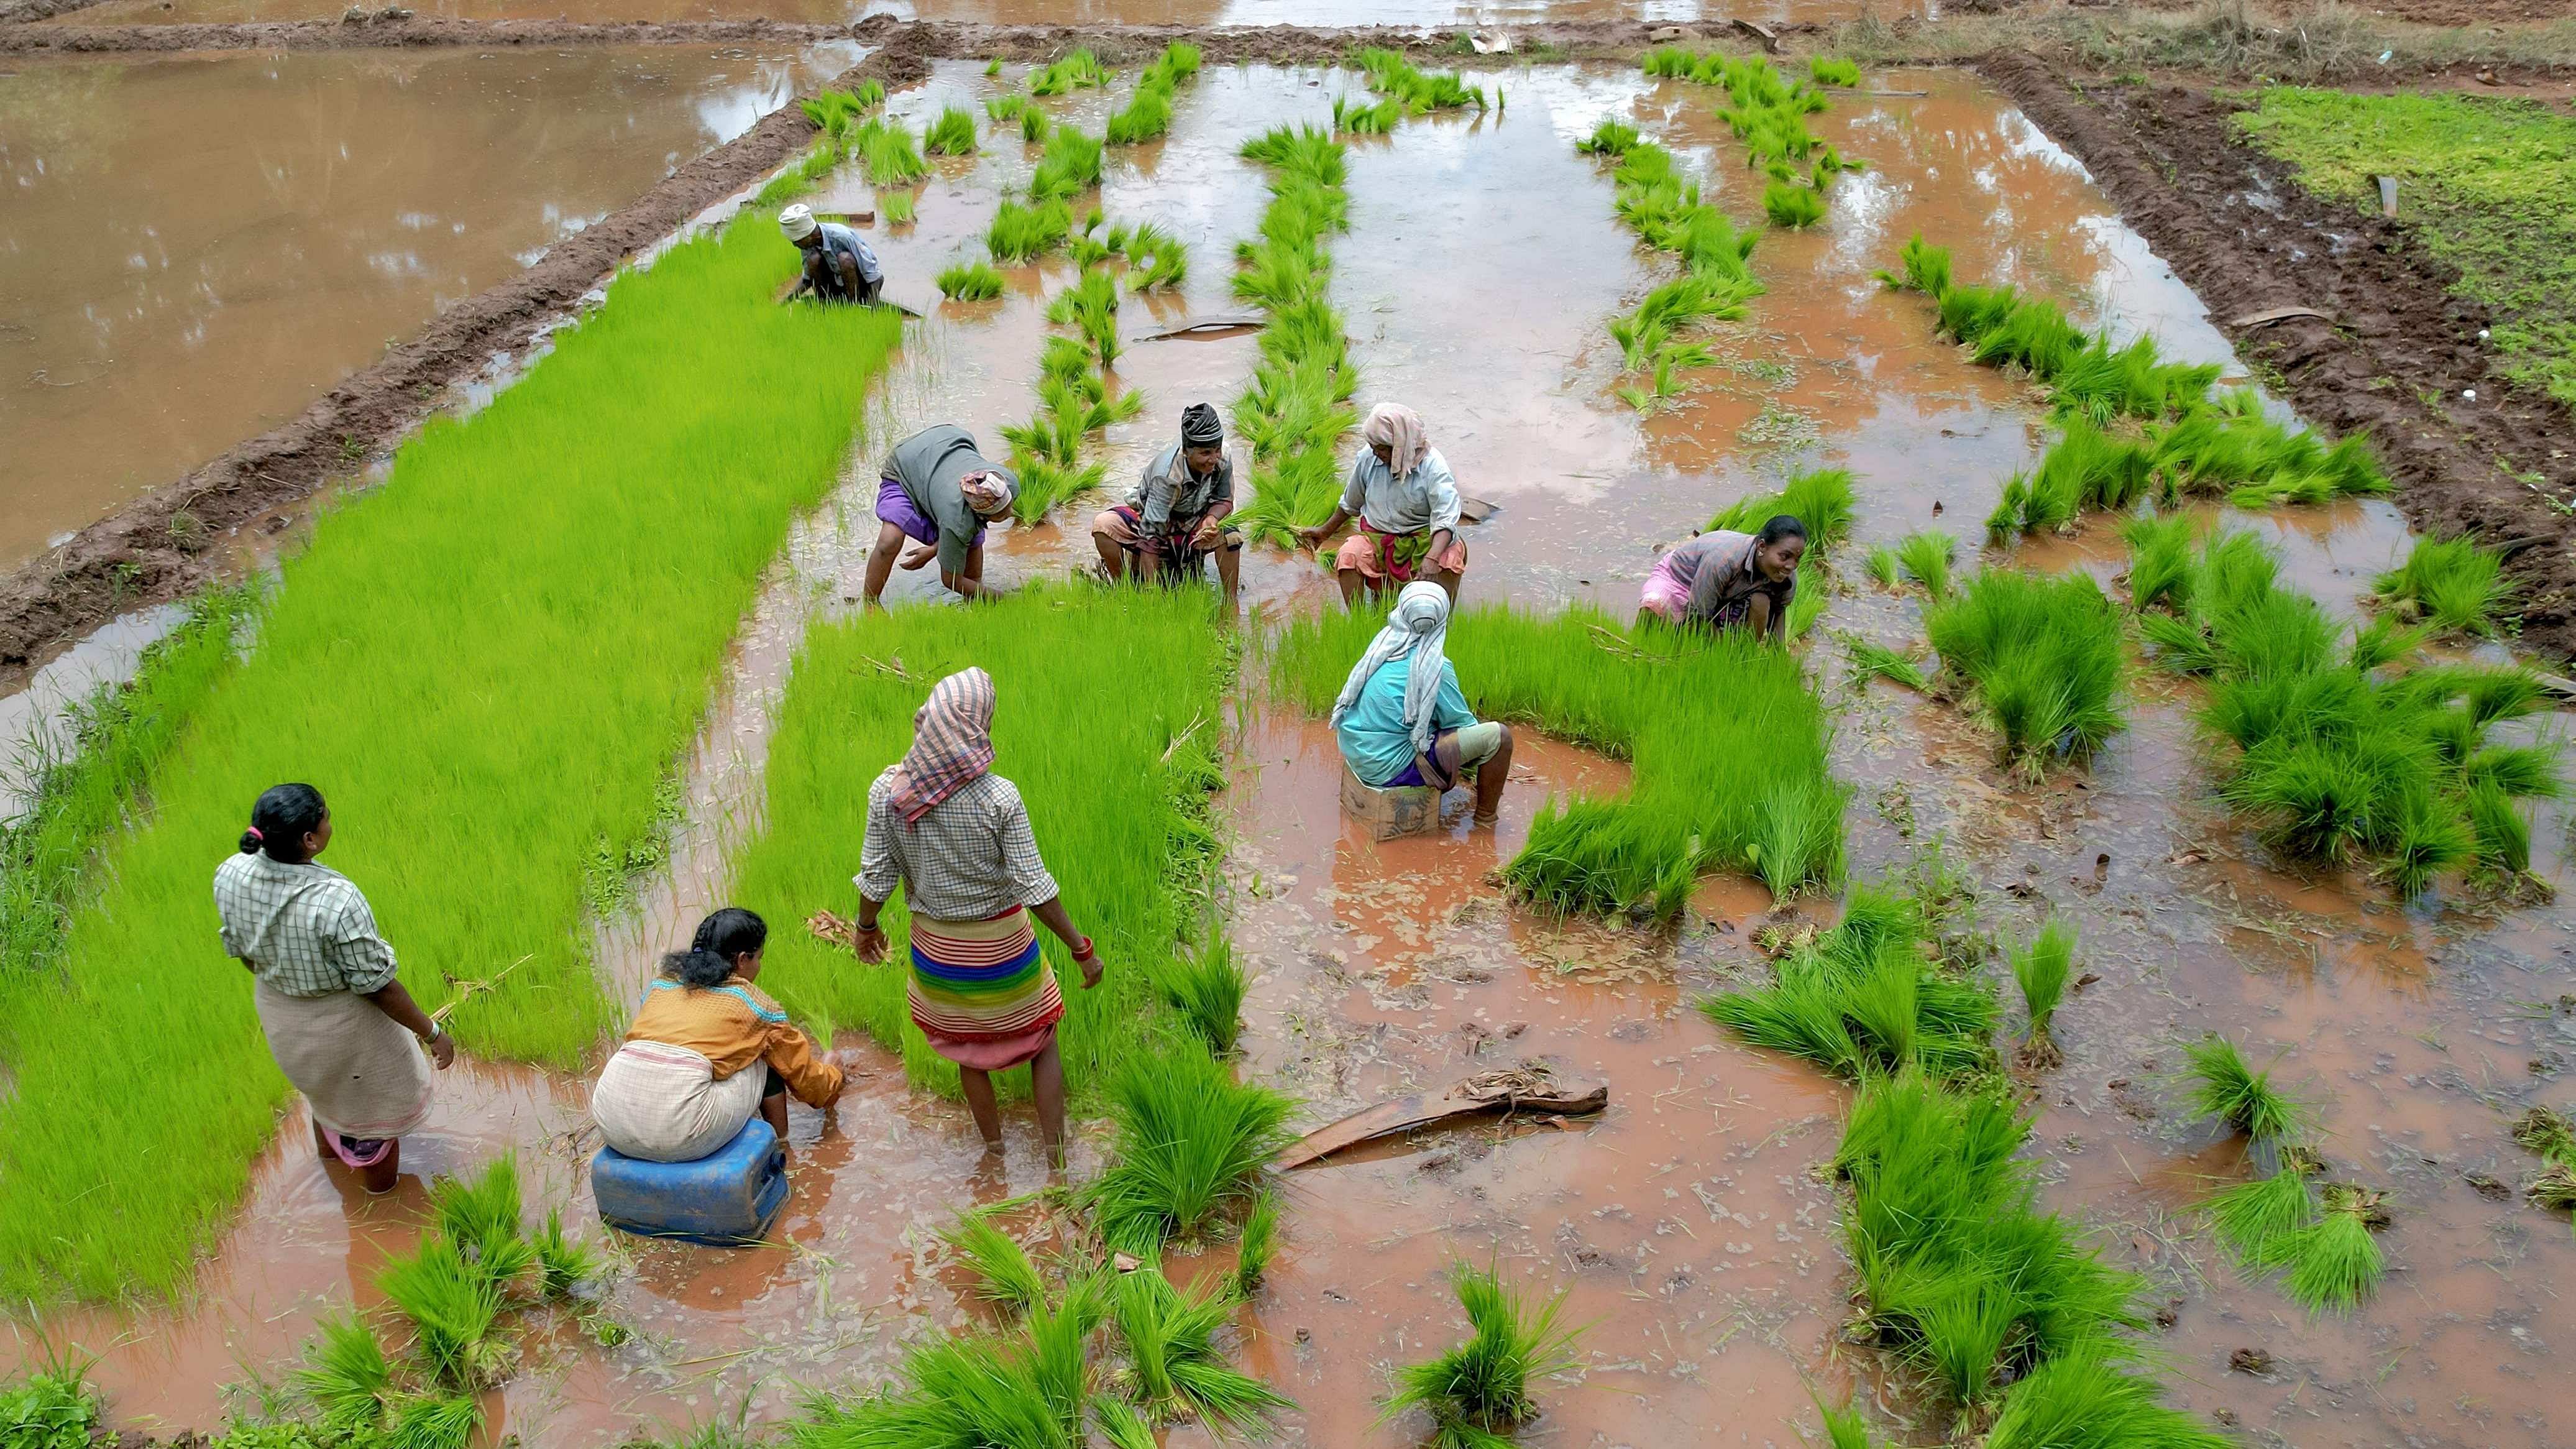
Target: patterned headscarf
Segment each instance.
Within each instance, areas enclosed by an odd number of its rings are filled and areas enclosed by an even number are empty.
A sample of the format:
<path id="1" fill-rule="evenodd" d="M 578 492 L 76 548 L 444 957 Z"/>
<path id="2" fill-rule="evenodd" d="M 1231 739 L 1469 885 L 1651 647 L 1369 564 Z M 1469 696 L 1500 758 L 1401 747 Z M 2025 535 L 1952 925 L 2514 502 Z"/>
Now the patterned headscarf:
<path id="1" fill-rule="evenodd" d="M 1222 424 L 1215 407 L 1204 402 L 1189 404 L 1181 414 L 1181 437 L 1185 446 L 1208 446 L 1222 443 L 1224 436 Z"/>
<path id="2" fill-rule="evenodd" d="M 1401 716 L 1418 752 L 1429 751 L 1434 731 L 1435 707 L 1445 675 L 1445 635 L 1451 602 L 1444 588 L 1428 581 L 1415 581 L 1401 591 L 1387 621 L 1348 676 L 1332 712 L 1329 723 L 1336 728 L 1355 705 L 1370 678 L 1385 664 L 1398 659 L 1411 658 Z"/>
<path id="3" fill-rule="evenodd" d="M 955 792 L 987 772 L 995 757 L 989 731 L 997 697 L 993 679 L 981 668 L 969 668 L 940 680 L 915 716 L 916 738 L 899 765 L 893 803 L 909 826 Z"/>
<path id="4" fill-rule="evenodd" d="M 1420 464 L 1428 450 L 1427 436 L 1421 418 L 1409 407 L 1394 403 L 1380 403 L 1371 410 L 1363 426 L 1364 441 L 1371 446 L 1383 444 L 1392 448 L 1391 471 L 1396 478 L 1408 477 Z"/>

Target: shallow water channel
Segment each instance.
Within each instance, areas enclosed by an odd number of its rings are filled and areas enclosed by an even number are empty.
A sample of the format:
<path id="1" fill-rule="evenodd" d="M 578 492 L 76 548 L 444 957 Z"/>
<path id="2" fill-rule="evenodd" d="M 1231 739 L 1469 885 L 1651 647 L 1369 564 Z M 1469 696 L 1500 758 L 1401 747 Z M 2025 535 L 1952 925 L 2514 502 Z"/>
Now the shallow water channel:
<path id="1" fill-rule="evenodd" d="M 857 55 L 838 43 L 815 53 L 684 47 L 153 56 L 119 61 L 14 60 L 0 84 L 0 346 L 0 568 L 16 564 L 144 490 L 173 481 L 238 441 L 282 422 L 449 304 L 497 283 Z"/>
<path id="2" fill-rule="evenodd" d="M 1935 838 L 1974 887 L 1982 924 L 2016 937 L 2052 906 L 2081 925 L 2084 983 L 2058 1015 L 2067 1063 L 2035 1084 L 2048 1205 L 2093 1224 L 2106 1257 L 2148 1275 L 2164 1327 L 2146 1337 L 2183 1403 L 2263 1443 L 2547 1446 L 2570 1437 L 2548 1362 L 2576 1259 L 2565 1221 L 2473 1188 L 2469 1173 L 2517 1185 L 2534 1169 L 2505 1126 L 2531 1100 L 2563 1105 L 2576 1035 L 2563 907 L 2396 909 L 2368 882 L 2286 875 L 2211 802 L 2184 690 L 2138 675 L 2129 726 L 2091 766 L 2024 788 L 1994 767 L 1987 741 L 1943 706 L 1845 680 L 1830 630 L 1919 638 L 1918 600 L 1879 592 L 1850 569 L 1807 657 L 1836 709 L 1856 875 L 1902 866 Z M 1533 1057 L 1611 1086 L 1604 1116 L 1429 1134 L 1295 1174 L 1271 1283 L 1243 1315 L 1246 1363 L 1300 1402 L 1289 1442 L 1337 1446 L 1418 1442 L 1375 1418 L 1386 1365 L 1426 1356 L 1458 1332 L 1442 1266 L 1461 1257 L 1571 1290 L 1570 1318 L 1591 1323 L 1583 1383 L 1549 1392 L 1538 1444 L 1790 1443 L 1813 1421 L 1808 1395 L 1862 1394 L 1901 1426 L 1910 1392 L 1841 1334 L 1852 1286 L 1825 1177 L 1845 1091 L 1802 1065 L 1735 1045 L 1688 1008 L 1697 995 L 1767 969 L 1748 940 L 1773 907 L 1759 888 L 1713 879 L 1678 934 L 1549 920 L 1510 909 L 1489 880 L 1549 790 L 1618 788 L 1624 766 L 1544 741 L 1522 752 L 1502 825 L 1375 845 L 1337 814 L 1330 736 L 1248 689 L 1238 711 L 1231 794 L 1233 938 L 1253 974 L 1246 1068 L 1304 1096 L 1310 1126 L 1381 1097 Z M 1603 116 L 1626 118 L 1704 164 L 1717 202 L 1749 216 L 1745 171 L 1698 89 L 1564 67 L 1506 73 L 1504 115 L 1415 121 L 1355 146 L 1334 282 L 1368 399 L 1409 401 L 1494 520 L 1470 531 L 1469 598 L 1631 609 L 1652 547 L 1799 467 L 1841 462 L 1860 474 L 1862 546 L 1936 523 L 1967 538 L 2046 435 L 2021 387 L 1935 341 L 1923 306 L 1870 280 L 1913 230 L 1955 246 L 1962 277 L 2036 286 L 2185 357 L 2227 357 L 2201 306 L 2114 216 L 2075 163 L 1972 77 L 1943 72 L 1876 74 L 1814 125 L 1871 169 L 1843 181 L 1819 230 L 1764 236 L 1753 264 L 1771 290 L 1716 340 L 1727 360 L 1679 410 L 1645 422 L 1608 395 L 1618 357 L 1603 328 L 1660 272 L 1615 223 L 1606 175 L 1571 148 Z M 565 1322 L 530 1344 L 528 1370 L 493 1398 L 491 1432 L 568 1445 L 792 1406 L 797 1387 L 873 1382 L 910 1334 L 973 1317 L 936 1237 L 954 1213 L 1043 1183 L 1024 1118 L 1002 1169 L 982 1165 L 962 1108 L 907 1093 L 894 1056 L 868 1048 L 868 1077 L 829 1114 L 794 1109 L 795 1191 L 773 1247 L 732 1253 L 631 1245 L 604 1308 L 636 1337 L 602 1351 Z M 803 527 L 750 627 L 696 761 L 677 865 L 636 918 L 601 928 L 602 973 L 624 983 L 722 893 L 728 850 L 756 828 L 768 713 L 805 620 L 850 606 L 882 439 L 939 417 L 985 429 L 1028 412 L 1045 295 L 1071 279 L 1065 263 L 1017 270 L 1000 302 L 937 305 L 926 278 L 982 232 L 998 183 L 1027 175 L 1016 136 L 930 182 L 915 226 L 876 236 L 898 296 L 923 305 L 840 499 Z M 422 1220 L 419 1180 L 376 1202 L 321 1167 L 290 1120 L 197 1298 L 175 1313 L 59 1315 L 50 1330 L 95 1352 L 120 1424 L 208 1425 L 244 1371 L 271 1374 Z M 2389 1278 L 2359 1313 L 2316 1323 L 2213 1252 L 2188 1205 L 2241 1168 L 2232 1145 L 2179 1108 L 2177 1044 L 2222 1029 L 2323 1106 L 2331 1171 L 2390 1191 Z M 1112 154 L 1104 205 L 1114 219 L 1161 219 L 1194 248 L 1184 296 L 1129 305 L 1125 326 L 1224 306 L 1228 249 L 1256 223 L 1263 184 L 1234 148 L 1282 119 L 1318 119 L 1345 79 L 1326 71 L 1211 69 L 1180 100 L 1171 141 Z M 514 1145 L 545 1196 L 585 1221 L 581 1081 L 480 1064 L 455 1071 L 406 1169 L 437 1174 Z M 2375 503 L 2257 518 L 2297 583 L 2342 609 L 2406 543 L 2395 509 Z M 1253 349 L 1242 339 L 1134 344 L 1118 372 L 1150 405 L 1110 439 L 1121 481 L 1187 401 L 1239 393 Z M 1316 605 L 1326 590 L 1312 565 L 1267 553 L 1246 565 L 1255 616 Z M 994 572 L 1023 578 L 1089 557 L 1073 526 L 1011 532 Z M 2101 527 L 2024 550 L 2020 561 L 2114 573 L 2121 550 Z M 913 119 L 997 85 L 960 65 L 896 102 Z M 2561 815 L 2540 820 L 2538 873 L 2563 883 Z M 1108 101 L 1093 94 L 1064 108 L 1095 127 Z M 2230 1371 L 2241 1348 L 2272 1355 L 2262 1374 Z"/>

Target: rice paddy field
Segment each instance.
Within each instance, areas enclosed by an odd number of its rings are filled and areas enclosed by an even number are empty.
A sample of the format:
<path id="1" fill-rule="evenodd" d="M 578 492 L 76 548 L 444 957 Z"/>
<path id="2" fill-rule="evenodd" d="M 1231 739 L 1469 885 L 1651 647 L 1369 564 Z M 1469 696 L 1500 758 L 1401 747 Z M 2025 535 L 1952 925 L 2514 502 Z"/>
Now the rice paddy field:
<path id="1" fill-rule="evenodd" d="M 2378 452 L 2299 414 L 2059 144 L 1973 72 L 1819 64 L 1697 36 L 1622 60 L 1370 53 L 1337 65 L 1231 64 L 1143 44 L 1035 59 L 941 56 L 920 82 L 814 100 L 817 148 L 623 271 L 522 378 L 404 441 L 384 476 L 277 543 L 283 566 L 199 602 L 119 690 L 56 717 L 0 845 L 0 1282 L 11 1299 L 0 1449 L 81 1443 L 90 1425 L 232 1445 L 1492 1444 L 2559 1445 L 2553 1324 L 2576 1279 L 2563 726 L 2493 541 L 2417 534 Z M 1022 1087 L 1005 1081 L 1006 1152 L 985 1157 L 948 1069 L 906 1020 L 901 976 L 829 939 L 854 909 L 867 785 L 901 754 L 931 682 L 973 664 L 997 681 L 996 754 L 1107 977 L 1069 996 L 1070 1161 L 1049 1171 Z M 590 1201 L 588 1087 L 656 957 L 726 902 L 772 923 L 764 986 L 852 1067 L 836 1106 L 790 1108 L 791 1196 L 767 1243 L 720 1251 L 611 1234 Z M 1375 401 L 1412 405 L 1485 517 L 1447 644 L 1472 706 L 1518 732 L 1500 820 L 1382 841 L 1343 814 L 1329 703 L 1376 624 L 1280 538 L 1322 512 Z M 260 786 L 295 777 L 330 795 L 336 865 L 364 886 L 424 1005 L 456 1000 L 461 1055 L 385 1198 L 317 1161 L 204 894 Z M 1089 526 L 1202 399 L 1225 412 L 1256 531 L 1233 618 L 1208 590 L 1122 591 L 1091 578 Z M 1000 602 L 959 607 L 924 569 L 859 602 L 886 445 L 955 420 L 1043 484 L 986 547 Z M 1787 507 L 1815 534 L 1782 649 L 1635 622 L 1657 547 Z M 1499 1071 L 1607 1086 L 1600 1114 L 1495 1118 L 1384 1139 L 1286 1173 L 1264 1166 L 1284 1142 L 1368 1105 Z M 789 199 L 856 214 L 907 316 L 772 305 L 796 266 L 771 217 Z M 1218 313 L 1264 324 L 1152 335 Z"/>

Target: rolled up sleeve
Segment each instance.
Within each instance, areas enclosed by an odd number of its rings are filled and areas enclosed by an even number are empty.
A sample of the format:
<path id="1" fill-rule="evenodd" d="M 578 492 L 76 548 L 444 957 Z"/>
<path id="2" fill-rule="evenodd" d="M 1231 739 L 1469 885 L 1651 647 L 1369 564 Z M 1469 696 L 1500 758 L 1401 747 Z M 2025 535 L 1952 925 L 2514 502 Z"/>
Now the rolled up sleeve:
<path id="1" fill-rule="evenodd" d="M 1429 526 L 1435 532 L 1443 530 L 1456 532 L 1461 516 L 1461 504 L 1454 477 L 1445 460 L 1435 455 L 1425 460 L 1423 468 L 1427 510 L 1431 516 Z"/>
<path id="2" fill-rule="evenodd" d="M 1056 898 L 1061 891 L 1042 859 L 1024 803 L 1015 788 L 1006 792 L 997 802 L 996 828 L 1002 851 L 1004 866 L 1019 905 L 1034 908 Z"/>
<path id="3" fill-rule="evenodd" d="M 901 882 L 901 873 L 894 849 L 889 818 L 894 813 L 883 787 L 871 791 L 863 838 L 860 873 L 853 879 L 863 898 L 880 903 L 889 900 Z"/>
<path id="4" fill-rule="evenodd" d="M 368 904 L 353 891 L 350 900 L 337 911 L 326 944 L 326 955 L 345 980 L 347 989 L 361 995 L 370 995 L 386 988 L 397 979 L 398 967 L 393 949 L 380 935 Z"/>

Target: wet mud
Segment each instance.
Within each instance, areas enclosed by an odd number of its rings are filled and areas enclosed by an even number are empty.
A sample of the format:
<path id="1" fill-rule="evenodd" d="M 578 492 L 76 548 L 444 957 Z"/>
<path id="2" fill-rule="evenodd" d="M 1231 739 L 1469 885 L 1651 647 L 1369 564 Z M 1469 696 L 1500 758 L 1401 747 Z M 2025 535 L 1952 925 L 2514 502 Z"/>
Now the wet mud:
<path id="1" fill-rule="evenodd" d="M 2229 129 L 2233 103 L 2176 86 L 2073 88 L 2026 56 L 1991 57 L 1981 68 L 2054 137 L 2085 160 L 2128 219 L 2224 318 L 2289 306 L 2315 307 L 2331 316 L 2231 330 L 2241 348 L 2273 374 L 2304 413 L 2340 434 L 2367 431 L 2399 486 L 2398 499 L 2417 528 L 2430 533 L 2473 533 L 2491 545 L 2513 549 L 2508 567 L 2522 587 L 2522 643 L 2557 664 L 2576 654 L 2576 455 L 2563 446 L 2576 432 L 2576 419 L 2562 403 L 2491 373 L 2477 334 L 2488 324 L 2484 308 L 2447 291 L 2457 275 L 2409 244 L 2402 224 L 2306 194 L 2285 167 L 2236 142 Z"/>
<path id="2" fill-rule="evenodd" d="M 2548 1447 L 2568 1440 L 2551 1357 L 2576 1261 L 2565 1223 L 2512 1197 L 2531 1170 L 2507 1126 L 2532 1101 L 2564 1105 L 2576 1051 L 2576 917 L 2559 904 L 2448 897 L 2401 911 L 2370 881 L 2284 872 L 2213 800 L 2186 687 L 2136 675 L 2128 726 L 2090 766 L 2026 787 L 2000 769 L 1980 728 L 1946 707 L 1846 678 L 1833 632 L 1919 640 L 1920 597 L 1844 581 L 1806 657 L 1832 708 L 1856 876 L 1909 866 L 1933 840 L 1974 893 L 1979 925 L 2013 941 L 2053 910 L 2079 924 L 2084 981 L 2057 1015 L 2066 1065 L 2028 1081 L 2048 1206 L 2086 1221 L 2109 1260 L 2147 1274 L 2159 1326 L 2145 1337 L 2182 1402 L 2260 1443 Z M 1802 1064 L 1740 1047 L 1691 1009 L 1706 992 L 1768 978 L 1753 932 L 1830 909 L 1712 878 L 1677 932 L 1562 921 L 1514 909 L 1491 878 L 1550 793 L 1622 788 L 1623 765 L 1524 732 L 1500 826 L 1375 843 L 1339 818 L 1330 733 L 1264 703 L 1256 651 L 1234 725 L 1227 892 L 1248 998 L 1245 1070 L 1300 1093 L 1309 1127 L 1380 1098 L 1531 1059 L 1611 1089 L 1599 1118 L 1478 1124 L 1376 1145 L 1294 1174 L 1269 1284 L 1242 1314 L 1243 1362 L 1301 1402 L 1283 1439 L 1333 1448 L 1419 1444 L 1420 1423 L 1376 1424 L 1387 1368 L 1436 1353 L 1462 1331 L 1442 1271 L 1462 1258 L 1569 1295 L 1568 1317 L 1589 1324 L 1579 1382 L 1544 1391 L 1540 1443 L 1777 1442 L 1812 1437 L 1810 1397 L 1861 1399 L 1911 1443 L 1915 1386 L 1874 1353 L 1842 1342 L 1851 1288 L 1827 1160 L 1847 1094 Z M 1335 240 L 1334 300 L 1349 323 L 1363 402 L 1393 396 L 1421 408 L 1468 489 L 1503 506 L 1470 540 L 1469 598 L 1631 607 L 1653 547 L 1792 468 L 1840 462 L 1858 472 L 1864 543 L 1938 525 L 1965 538 L 2047 436 L 2042 405 L 1932 337 L 1920 299 L 1886 294 L 1868 277 L 1916 227 L 1956 246 L 1962 270 L 2044 289 L 2117 333 L 2147 329 L 2178 356 L 2228 358 L 2226 336 L 2067 154 L 1992 90 L 1957 72 L 1893 73 L 1814 120 L 1820 134 L 1872 163 L 1813 234 L 1765 236 L 1753 264 L 1769 289 L 1679 410 L 1644 420 L 1608 395 L 1617 360 L 1603 329 L 1668 267 L 1615 227 L 1607 177 L 1570 149 L 1604 115 L 1626 117 L 1703 167 L 1718 204 L 1751 215 L 1741 159 L 1698 90 L 1555 66 L 1516 75 L 1503 116 L 1411 122 L 1351 155 L 1351 233 Z M 963 1108 L 907 1092 L 893 1056 L 845 1038 L 868 1077 L 828 1114 L 794 1108 L 795 1192 L 777 1247 L 733 1253 L 637 1246 L 594 1313 L 638 1331 L 602 1350 L 572 1315 L 548 1328 L 495 1408 L 497 1431 L 568 1446 L 790 1411 L 797 1387 L 872 1384 L 911 1335 L 974 1320 L 936 1237 L 955 1211 L 1040 1185 L 1024 1116 L 1000 1171 L 980 1170 Z M 1026 414 L 1045 297 L 1072 280 L 1062 262 L 1016 270 L 996 303 L 933 304 L 921 280 L 980 234 L 996 184 L 1030 164 L 1014 143 L 940 166 L 912 227 L 872 233 L 899 295 L 923 302 L 838 499 L 807 524 L 748 628 L 690 772 L 682 861 L 634 919 L 602 928 L 601 970 L 618 981 L 724 891 L 726 841 L 755 826 L 767 708 L 805 620 L 852 606 L 878 444 L 935 417 L 982 427 Z M 378 1205 L 319 1163 L 289 1120 L 236 1228 L 183 1313 L 55 1319 L 94 1350 L 119 1424 L 205 1425 L 243 1363 L 271 1373 L 422 1219 L 417 1183 Z M 2321 1107 L 2333 1173 L 2391 1191 L 2390 1278 L 2358 1314 L 2316 1323 L 2213 1251 L 2190 1205 L 2246 1170 L 2235 1147 L 2182 1108 L 2179 1044 L 2222 1029 Z M 1224 304 L 1227 252 L 1258 218 L 1261 177 L 1232 158 L 1242 137 L 1321 110 L 1344 82 L 1326 71 L 1211 68 L 1180 100 L 1170 141 L 1110 155 L 1106 211 L 1173 224 L 1197 254 L 1183 296 L 1128 305 L 1126 323 Z M 460 1068 L 409 1171 L 439 1171 L 515 1143 L 570 1220 L 585 1220 L 579 1079 Z M 2246 518 L 2282 551 L 2286 577 L 2341 611 L 2408 540 L 2398 509 L 2379 502 Z M 1102 446 L 1125 477 L 1191 396 L 1235 396 L 1253 352 L 1244 340 L 1132 344 L 1117 377 L 1152 401 Z M 991 571 L 1006 581 L 1080 567 L 1090 554 L 1078 505 L 1049 526 L 1000 532 Z M 1255 616 L 1315 606 L 1326 586 L 1311 562 L 1258 549 L 1245 568 Z M 1985 560 L 2117 575 L 2123 551 L 2099 523 Z M 947 65 L 894 105 L 909 117 L 984 94 L 978 67 Z M 2536 874 L 2564 885 L 2567 819 L 2553 806 L 2536 822 Z M 1097 1135 L 1082 1136 L 1074 1176 L 1096 1167 Z M 1092 126 L 1107 98 L 1069 103 Z"/>

